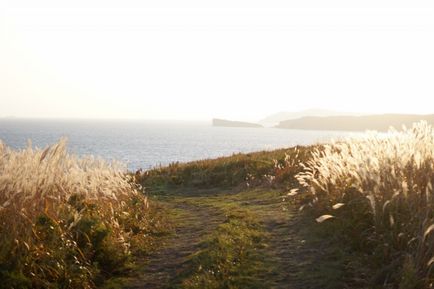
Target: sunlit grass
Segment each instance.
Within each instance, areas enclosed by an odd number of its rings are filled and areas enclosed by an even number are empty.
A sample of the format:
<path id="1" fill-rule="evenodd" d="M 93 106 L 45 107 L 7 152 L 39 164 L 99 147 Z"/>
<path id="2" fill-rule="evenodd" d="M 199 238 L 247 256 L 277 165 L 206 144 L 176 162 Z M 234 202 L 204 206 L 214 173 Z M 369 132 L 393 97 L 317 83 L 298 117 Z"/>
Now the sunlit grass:
<path id="1" fill-rule="evenodd" d="M 289 149 L 282 149 L 271 151 L 265 151 L 243 154 L 235 154 L 231 156 L 190 162 L 188 163 L 174 163 L 164 167 L 158 167 L 140 174 L 137 178 L 142 185 L 154 192 L 162 193 L 174 188 L 230 188 L 236 186 L 245 186 L 272 185 L 285 186 L 296 182 L 293 176 L 301 170 L 297 163 L 307 158 L 311 151 L 311 147 L 296 147 Z"/>
<path id="2" fill-rule="evenodd" d="M 186 288 L 262 288 L 267 287 L 261 279 L 266 271 L 264 266 L 265 256 L 258 251 L 266 245 L 264 241 L 266 236 L 260 223 L 255 215 L 247 209 L 241 209 L 235 204 L 227 213 L 225 221 L 217 227 L 213 234 L 206 240 L 202 244 L 203 249 L 196 253 L 190 258 L 188 269 L 179 276 L 178 285 L 173 287 Z"/>
<path id="3" fill-rule="evenodd" d="M 165 224 L 159 218 L 136 182 L 140 183 L 159 199 L 177 203 L 187 201 L 195 205 L 221 210 L 227 213 L 227 220 L 219 226 L 202 242 L 203 248 L 189 259 L 189 269 L 179 276 L 178 284 L 187 288 L 217 287 L 223 284 L 236 287 L 247 284 L 260 285 L 261 271 L 255 255 L 262 246 L 264 228 L 260 220 L 283 208 L 274 199 L 298 198 L 302 203 L 301 208 L 312 214 L 327 235 L 334 235 L 337 246 L 345 246 L 343 259 L 361 268 L 351 271 L 363 275 L 357 283 L 369 284 L 367 288 L 429 288 L 434 280 L 432 269 L 434 262 L 434 200 L 432 195 L 434 176 L 434 129 L 425 123 L 419 123 L 401 132 L 392 130 L 387 134 L 368 133 L 364 136 L 323 145 L 237 155 L 182 164 L 177 163 L 131 176 L 119 163 L 110 163 L 90 157 L 80 158 L 67 153 L 65 140 L 45 149 L 34 149 L 30 146 L 22 150 L 14 150 L 0 143 L 0 277 L 5 287 L 24 288 L 92 288 L 108 277 L 123 270 L 129 263 L 132 252 L 149 250 L 153 233 L 164 231 Z M 288 190 L 288 196 L 264 193 L 264 189 L 277 188 L 279 192 Z M 231 191 L 223 198 L 217 193 Z M 174 219 L 182 223 L 182 217 Z"/>
<path id="4" fill-rule="evenodd" d="M 351 139 L 327 145 L 313 151 L 312 158 L 305 163 L 304 171 L 298 174 L 299 187 L 292 191 L 292 195 L 299 195 L 307 197 L 308 201 L 302 208 L 309 208 L 317 214 L 317 221 L 330 228 L 332 232 L 341 236 L 341 240 L 346 240 L 357 250 L 366 254 L 369 266 L 376 272 L 371 277 L 373 284 L 403 288 L 429 288 L 434 280 L 432 269 L 434 262 L 434 201 L 432 184 L 434 180 L 434 129 L 424 121 L 400 132 L 392 130 L 387 135 L 370 133 L 363 138 Z"/>
<path id="5" fill-rule="evenodd" d="M 35 149 L 30 146 L 22 150 L 13 150 L 0 142 L 0 279 L 4 288 L 92 288 L 101 276 L 107 276 L 121 270 L 128 260 L 132 247 L 145 241 L 150 225 L 147 218 L 149 205 L 147 198 L 141 193 L 141 188 L 134 183 L 120 164 L 107 162 L 90 157 L 79 158 L 67 152 L 65 139 L 45 149 Z"/>

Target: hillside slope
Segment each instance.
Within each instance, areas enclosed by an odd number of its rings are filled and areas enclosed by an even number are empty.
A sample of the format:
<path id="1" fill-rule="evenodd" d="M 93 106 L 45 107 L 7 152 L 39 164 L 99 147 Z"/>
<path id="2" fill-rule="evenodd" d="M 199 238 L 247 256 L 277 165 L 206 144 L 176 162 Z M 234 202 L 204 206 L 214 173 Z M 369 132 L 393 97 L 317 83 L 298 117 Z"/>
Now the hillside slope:
<path id="1" fill-rule="evenodd" d="M 295 148 L 236 155 L 216 159 L 204 160 L 158 168 L 137 176 L 137 180 L 146 187 L 152 200 L 165 207 L 166 213 L 171 218 L 175 231 L 171 238 L 163 237 L 159 242 L 162 247 L 142 260 L 141 270 L 125 281 L 126 288 L 136 289 L 153 288 L 274 288 L 290 289 L 305 288 L 342 288 L 351 278 L 350 270 L 344 266 L 345 260 L 340 257 L 342 250 L 313 232 L 316 225 L 313 218 L 300 218 L 297 213 L 297 208 L 287 201 L 287 186 L 292 187 L 295 181 L 294 177 L 300 170 L 299 161 L 308 158 L 313 147 L 300 147 Z"/>

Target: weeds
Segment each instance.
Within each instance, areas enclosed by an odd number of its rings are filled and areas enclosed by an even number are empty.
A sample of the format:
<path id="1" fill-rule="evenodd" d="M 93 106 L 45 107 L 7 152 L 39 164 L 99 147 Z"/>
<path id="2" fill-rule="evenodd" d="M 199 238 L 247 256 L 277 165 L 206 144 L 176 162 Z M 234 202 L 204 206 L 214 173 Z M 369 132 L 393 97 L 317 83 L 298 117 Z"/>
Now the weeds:
<path id="1" fill-rule="evenodd" d="M 302 191 L 301 197 L 307 198 L 309 202 L 303 208 L 311 208 L 318 218 L 317 222 L 324 222 L 323 226 L 329 226 L 355 249 L 367 255 L 370 268 L 374 268 L 371 285 L 398 288 L 431 288 L 434 277 L 432 267 L 434 263 L 434 202 L 432 184 L 434 180 L 434 129 L 424 121 L 400 132 L 392 130 L 386 135 L 371 133 L 361 139 L 353 139 L 328 145 L 314 151 L 310 160 L 306 162 L 304 171 L 297 175 L 300 187 L 291 192 L 293 196 Z"/>
<path id="2" fill-rule="evenodd" d="M 79 158 L 67 153 L 65 139 L 43 150 L 33 149 L 30 145 L 24 150 L 14 150 L 0 143 L 0 277 L 2 281 L 0 288 L 92 288 L 101 278 L 119 272 L 127 262 L 132 249 L 131 245 L 144 239 L 151 226 L 148 221 L 149 205 L 147 198 L 140 192 L 141 188 L 134 184 L 121 165 L 116 163 L 108 163 L 91 157 Z"/>

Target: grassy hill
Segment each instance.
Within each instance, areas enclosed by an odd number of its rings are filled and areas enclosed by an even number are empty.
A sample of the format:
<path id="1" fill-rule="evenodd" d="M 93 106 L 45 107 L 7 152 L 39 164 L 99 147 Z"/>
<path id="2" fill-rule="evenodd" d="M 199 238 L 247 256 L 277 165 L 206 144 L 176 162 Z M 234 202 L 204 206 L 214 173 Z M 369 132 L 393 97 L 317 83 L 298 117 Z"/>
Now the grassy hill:
<path id="1" fill-rule="evenodd" d="M 431 288 L 434 281 L 434 203 L 432 184 L 434 180 L 434 129 L 426 123 L 419 123 L 404 131 L 387 135 L 370 134 L 367 138 L 342 141 L 337 143 L 260 152 L 185 163 L 177 163 L 134 174 L 125 174 L 106 162 L 77 158 L 66 153 L 64 142 L 42 150 L 15 151 L 1 144 L 0 181 L 0 264 L 1 288 L 312 288 L 400 288 L 404 289 Z"/>
<path id="2" fill-rule="evenodd" d="M 302 161 L 307 159 L 311 151 L 311 147 L 303 147 L 299 146 L 288 149 L 283 149 L 243 154 L 235 154 L 231 156 L 195 161 L 187 163 L 173 163 L 167 166 L 155 168 L 137 176 L 137 180 L 145 187 L 152 192 L 154 191 L 163 192 L 169 189 L 192 188 L 229 188 L 249 184 L 256 185 L 270 182 L 269 177 L 272 177 L 274 183 L 289 183 L 295 180 L 290 178 L 299 171 L 299 167 L 290 165 L 289 163 Z"/>
<path id="3" fill-rule="evenodd" d="M 344 272 L 345 258 L 341 258 L 339 248 L 328 241 L 324 241 L 320 232 L 312 233 L 316 226 L 314 218 L 300 218 L 297 213 L 297 208 L 290 203 L 287 194 L 297 183 L 295 176 L 302 171 L 301 160 L 308 160 L 314 147 L 296 147 L 292 148 L 246 154 L 236 154 L 232 156 L 172 165 L 148 171 L 136 177 L 137 181 L 147 189 L 152 200 L 165 207 L 171 216 L 175 232 L 173 237 L 164 239 L 161 250 L 151 255 L 137 275 L 129 279 L 127 288 L 333 288 L 338 288 L 354 274 Z M 152 274 L 156 272 L 161 272 L 156 276 Z"/>
<path id="4" fill-rule="evenodd" d="M 208 228 L 203 238 L 198 237 L 196 247 L 180 259 L 185 266 L 180 273 L 167 276 L 168 284 L 182 288 L 430 288 L 434 278 L 431 268 L 434 263 L 434 201 L 432 195 L 434 176 L 434 129 L 423 121 L 398 134 L 391 134 L 386 137 L 373 134 L 364 139 L 356 139 L 313 147 L 302 147 L 201 161 L 157 169 L 142 176 L 140 182 L 156 194 L 160 200 L 178 210 L 192 213 L 198 209 L 203 210 L 190 226 Z M 185 219 L 181 217 L 175 223 L 182 224 Z M 248 255 L 236 255 L 243 252 Z"/>

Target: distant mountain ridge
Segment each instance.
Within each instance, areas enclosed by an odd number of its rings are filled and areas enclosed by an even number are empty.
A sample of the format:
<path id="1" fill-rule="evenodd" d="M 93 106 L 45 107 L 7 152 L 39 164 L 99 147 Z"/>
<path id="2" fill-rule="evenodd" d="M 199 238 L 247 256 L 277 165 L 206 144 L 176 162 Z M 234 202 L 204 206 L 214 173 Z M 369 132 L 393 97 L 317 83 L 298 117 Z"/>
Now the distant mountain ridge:
<path id="1" fill-rule="evenodd" d="M 262 125 L 254 123 L 237 121 L 234 121 L 222 119 L 218 119 L 214 118 L 212 121 L 212 125 L 218 127 L 248 127 L 261 128 L 262 126 Z"/>
<path id="2" fill-rule="evenodd" d="M 387 131 L 391 126 L 397 129 L 401 129 L 404 124 L 408 128 L 414 123 L 423 120 L 427 121 L 429 123 L 434 125 L 434 115 L 420 115 L 398 114 L 384 114 L 380 115 L 348 116 L 309 117 L 305 117 L 282 121 L 275 127 L 279 128 L 311 130 L 329 130 L 352 131 L 361 131 L 370 130 Z"/>
<path id="3" fill-rule="evenodd" d="M 296 111 L 292 112 L 286 111 L 282 111 L 268 116 L 260 120 L 259 123 L 265 126 L 274 126 L 278 124 L 283 121 L 305 117 L 317 117 L 336 116 L 340 116 L 344 115 L 349 116 L 363 115 L 360 113 L 342 112 L 338 111 L 321 109 L 306 109 L 308 110 Z"/>

